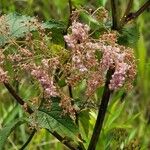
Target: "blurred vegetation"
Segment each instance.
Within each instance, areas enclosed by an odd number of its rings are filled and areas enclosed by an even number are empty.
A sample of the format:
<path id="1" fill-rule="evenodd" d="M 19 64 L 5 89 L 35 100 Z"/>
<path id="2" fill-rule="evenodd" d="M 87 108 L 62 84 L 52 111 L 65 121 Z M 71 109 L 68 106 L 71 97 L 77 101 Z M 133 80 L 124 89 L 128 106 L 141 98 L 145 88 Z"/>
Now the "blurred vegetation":
<path id="1" fill-rule="evenodd" d="M 98 143 L 97 150 L 119 149 L 118 145 L 126 145 L 124 149 L 131 150 L 146 150 L 150 149 L 150 137 L 149 139 L 150 131 L 150 93 L 149 95 L 150 87 L 150 19 L 150 7 L 147 11 L 138 18 L 136 23 L 132 29 L 137 28 L 138 32 L 136 44 L 134 40 L 132 45 L 135 50 L 136 58 L 137 58 L 138 70 L 136 81 L 135 81 L 133 90 L 125 94 L 121 91 L 114 93 L 111 100 L 108 110 L 104 125 L 103 131 Z M 54 19 L 63 21 L 67 24 L 69 14 L 68 1 L 66 0 L 0 0 L 0 14 L 7 14 L 11 12 L 15 12 L 31 16 L 37 16 L 41 20 L 45 20 L 47 21 L 53 18 Z M 16 104 L 6 90 L 1 84 L 0 89 L 0 126 L 2 126 L 13 121 L 15 117 L 16 118 L 23 117 L 24 113 L 18 104 Z M 63 145 L 46 131 L 47 130 L 42 129 L 35 135 L 30 143 L 27 148 L 29 150 L 61 150 L 66 149 Z M 25 125 L 22 125 L 14 131 L 8 139 L 5 149 L 13 150 L 17 150 L 24 143 L 25 143 L 29 135 L 30 131 Z M 96 118 L 97 113 L 95 110 L 91 111 L 88 116 L 88 109 L 82 113 L 87 115 L 81 115 L 80 125 L 81 127 L 81 132 L 84 138 L 88 142 L 84 144 L 87 147 L 90 139 Z M 104 6 L 110 10 L 109 1 L 105 0 L 73 0 L 73 5 L 78 8 L 83 7 L 87 9 L 92 9 L 94 10 L 100 6 Z M 34 86 L 26 87 L 25 79 L 18 88 L 16 84 L 16 89 L 21 96 L 25 95 L 25 99 L 34 94 Z M 128 0 L 118 0 L 118 4 L 120 7 L 120 15 L 122 15 L 125 8 L 124 8 Z M 134 0 L 134 4 L 133 11 L 138 9 L 145 0 L 135 1 Z M 102 92 L 102 88 L 97 91 L 97 95 L 94 96 L 98 98 L 101 97 Z M 77 90 L 76 92 L 76 97 L 80 96 Z M 87 120 L 91 120 L 90 121 L 89 125 Z M 125 28 L 123 32 L 127 32 Z M 80 88 L 82 89 L 82 85 Z"/>

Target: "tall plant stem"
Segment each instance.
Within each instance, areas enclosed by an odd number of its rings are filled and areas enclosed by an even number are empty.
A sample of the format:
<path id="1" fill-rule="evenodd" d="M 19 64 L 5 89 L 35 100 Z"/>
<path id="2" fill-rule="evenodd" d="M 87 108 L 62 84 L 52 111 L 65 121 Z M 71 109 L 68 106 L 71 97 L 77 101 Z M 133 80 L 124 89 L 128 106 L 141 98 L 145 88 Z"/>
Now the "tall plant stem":
<path id="1" fill-rule="evenodd" d="M 69 10 L 69 16 L 67 25 L 66 29 L 64 33 L 65 36 L 67 33 L 68 28 L 71 26 L 72 22 L 71 18 L 72 16 L 73 7 L 72 4 L 72 0 L 68 0 Z"/>
<path id="2" fill-rule="evenodd" d="M 96 148 L 97 143 L 99 138 L 100 132 L 101 134 L 102 127 L 104 120 L 107 109 L 108 104 L 110 97 L 110 96 L 112 92 L 113 91 L 109 90 L 109 84 L 111 77 L 112 73 L 113 75 L 114 70 L 110 69 L 107 73 L 106 81 L 103 94 L 100 107 L 99 110 L 96 122 L 92 136 L 88 149 L 89 150 L 95 150 Z"/>
<path id="3" fill-rule="evenodd" d="M 118 18 L 117 13 L 116 2 L 115 4 L 116 0 L 111 0 L 111 4 L 112 16 L 113 26 L 112 24 L 112 29 L 115 29 L 115 31 L 118 27 L 118 20 L 117 22 Z"/>
<path id="4" fill-rule="evenodd" d="M 69 27 L 72 23 L 72 22 L 71 18 L 73 9 L 72 6 L 72 1 L 70 0 L 68 0 L 69 8 L 69 17 L 68 24 L 67 28 L 69 28 Z"/>
<path id="5" fill-rule="evenodd" d="M 110 96 L 113 91 L 112 92 L 109 88 L 109 85 L 111 77 L 114 72 L 114 69 L 109 69 L 106 76 L 106 80 L 104 88 L 104 92 L 103 93 L 101 102 L 100 107 L 98 113 L 97 119 L 95 124 L 93 132 L 88 148 L 88 150 L 95 150 L 96 148 L 97 143 L 102 129 L 103 124 L 107 109 L 110 97 Z M 112 29 L 117 30 L 118 28 L 118 21 L 117 23 L 118 19 L 117 12 L 115 0 L 111 0 L 112 17 L 113 21 Z"/>
<path id="6" fill-rule="evenodd" d="M 113 91 L 112 92 L 109 88 L 109 85 L 111 77 L 114 72 L 114 69 L 109 69 L 107 73 L 105 87 L 104 85 L 104 90 L 102 98 L 100 107 L 98 113 L 97 119 L 95 125 L 90 143 L 88 147 L 88 150 L 95 150 L 96 148 L 97 143 L 101 132 L 104 120 L 107 109 L 108 104 L 109 102 L 110 96 Z M 137 12 L 130 14 L 129 12 L 132 6 L 133 0 L 130 0 L 127 6 L 124 16 L 123 16 L 124 18 L 122 19 L 123 23 L 119 22 L 121 23 L 118 22 L 117 10 L 115 0 L 111 0 L 112 16 L 113 23 L 112 28 L 114 30 L 119 30 L 121 28 L 129 21 L 136 18 L 137 17 L 142 13 L 143 13 L 145 9 L 147 9 L 150 5 L 150 0 L 147 1 Z"/>

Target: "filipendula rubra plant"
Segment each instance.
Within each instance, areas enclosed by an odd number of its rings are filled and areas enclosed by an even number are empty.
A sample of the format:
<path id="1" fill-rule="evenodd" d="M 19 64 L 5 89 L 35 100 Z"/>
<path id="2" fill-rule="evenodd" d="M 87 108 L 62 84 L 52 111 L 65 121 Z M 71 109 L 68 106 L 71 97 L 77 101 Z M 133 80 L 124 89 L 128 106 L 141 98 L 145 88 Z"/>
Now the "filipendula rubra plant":
<path id="1" fill-rule="evenodd" d="M 0 57 L 0 81 L 8 90 L 11 95 L 16 99 L 19 104 L 23 106 L 24 110 L 30 114 L 24 120 L 17 120 L 14 124 L 4 128 L 1 132 L 0 139 L 1 142 L 0 147 L 1 150 L 7 138 L 2 138 L 4 135 L 4 131 L 8 128 L 5 137 L 7 137 L 14 128 L 15 127 L 27 121 L 33 129 L 33 136 L 39 128 L 45 128 L 60 141 L 69 148 L 75 150 L 79 149 L 84 150 L 84 140 L 78 129 L 78 116 L 82 110 L 87 107 L 92 108 L 88 106 L 88 103 L 92 102 L 93 96 L 98 88 L 104 86 L 104 89 L 97 119 L 91 140 L 89 145 L 88 150 L 95 150 L 104 119 L 110 95 L 114 91 L 121 89 L 130 90 L 136 74 L 136 63 L 133 51 L 131 48 L 121 45 L 117 43 L 119 32 L 108 29 L 95 38 L 89 25 L 82 23 L 79 19 L 80 11 L 69 11 L 71 12 L 67 29 L 64 31 L 64 26 L 62 23 L 53 21 L 46 23 L 39 22 L 37 18 L 32 18 L 24 16 L 13 15 L 13 14 L 0 16 L 0 38 L 1 42 Z M 30 101 L 20 97 L 19 94 L 10 83 L 16 82 L 19 84 L 24 79 L 26 79 L 29 85 L 33 82 L 36 93 L 34 96 L 29 97 Z M 112 0 L 113 29 L 118 30 L 126 23 L 140 14 L 136 14 L 132 19 L 129 13 L 123 16 L 119 25 L 118 24 L 115 16 L 114 1 Z M 84 82 L 85 86 L 84 92 L 82 92 L 82 100 L 80 100 L 80 105 L 74 98 L 74 89 Z M 97 18 L 105 24 L 108 19 L 108 12 L 104 9 L 100 7 L 98 16 L 95 15 L 96 11 L 90 16 Z M 60 45 L 55 43 L 55 38 L 65 39 Z M 59 31 L 59 35 L 53 37 L 53 28 Z M 16 20 L 16 26 L 12 26 L 13 19 Z M 29 141 L 22 146 L 26 147 Z M 69 2 L 71 10 L 71 1 Z M 35 99 L 38 101 L 35 104 Z M 63 33 L 67 33 L 64 36 Z M 146 8 L 144 4 L 144 9 Z"/>

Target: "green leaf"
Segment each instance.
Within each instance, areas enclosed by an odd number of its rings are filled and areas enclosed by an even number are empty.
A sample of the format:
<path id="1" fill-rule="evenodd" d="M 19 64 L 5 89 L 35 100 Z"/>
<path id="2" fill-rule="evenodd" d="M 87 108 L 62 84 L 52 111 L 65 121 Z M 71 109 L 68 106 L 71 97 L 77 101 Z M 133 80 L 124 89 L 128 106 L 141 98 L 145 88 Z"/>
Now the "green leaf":
<path id="1" fill-rule="evenodd" d="M 65 24 L 63 24 L 65 23 L 61 21 L 57 21 L 53 19 L 51 20 L 50 20 L 46 22 L 43 24 L 44 28 L 49 29 L 58 29 L 65 30 L 66 28 Z"/>
<path id="2" fill-rule="evenodd" d="M 22 37 L 27 33 L 33 30 L 35 30 L 35 29 L 34 25 L 31 25 L 30 28 L 25 24 L 33 19 L 33 17 L 26 16 L 22 15 L 17 15 L 19 14 L 10 13 L 12 14 L 5 15 L 5 21 L 4 21 L 7 26 L 8 26 L 9 34 L 6 34 L 0 35 L 0 45 L 3 45 L 10 39 Z"/>
<path id="3" fill-rule="evenodd" d="M 63 87 L 67 85 L 66 81 L 64 80 L 66 79 L 62 79 L 58 81 L 58 85 L 61 87 Z"/>
<path id="4" fill-rule="evenodd" d="M 2 129 L 0 131 L 0 150 L 3 150 L 4 145 L 7 140 L 7 139 L 13 130 L 17 127 L 26 122 L 26 119 L 22 119 L 24 118 L 20 119 L 19 119 L 7 125 Z"/>
<path id="5" fill-rule="evenodd" d="M 124 109 L 125 105 L 125 102 L 121 103 L 120 102 L 119 100 L 115 100 L 117 101 L 113 102 L 111 108 L 110 106 L 108 110 L 109 114 L 108 117 L 105 123 L 105 128 L 106 128 L 110 129 L 108 128 L 112 127 L 113 123 L 118 119 Z"/>
<path id="6" fill-rule="evenodd" d="M 89 109 L 88 109 L 81 111 L 79 115 L 79 119 L 82 126 L 84 130 L 86 136 L 88 136 L 89 131 L 89 127 L 90 121 L 89 123 L 90 120 Z"/>
<path id="7" fill-rule="evenodd" d="M 122 30 L 120 33 L 120 35 L 118 39 L 118 43 L 126 46 L 135 46 L 137 42 L 139 39 L 140 35 L 139 30 L 136 24 L 128 24 L 130 25 L 126 25 Z"/>
<path id="8" fill-rule="evenodd" d="M 79 132 L 78 128 L 75 124 L 73 120 L 67 114 L 65 115 L 64 116 L 62 108 L 59 105 L 59 99 L 57 98 L 53 98 L 52 103 L 49 109 L 43 106 L 45 106 L 44 104 L 39 110 L 34 113 L 33 112 L 32 122 L 35 122 L 38 127 L 44 128 L 50 130 L 52 132 L 56 132 L 65 138 L 71 138 L 75 140 L 79 140 L 78 137 Z"/>
<path id="9" fill-rule="evenodd" d="M 26 24 L 30 22 L 35 18 L 33 17 L 21 15 L 14 13 L 10 13 L 12 14 L 5 15 L 5 19 L 4 22 L 0 23 L 0 29 L 1 27 L 4 23 L 8 26 L 9 33 L 8 34 L 4 34 L 0 35 L 0 46 L 4 45 L 6 43 L 11 39 L 17 38 L 21 38 L 25 36 L 28 33 L 32 31 L 33 31 L 37 30 L 35 25 L 33 24 L 35 23 L 32 23 L 29 25 Z M 51 20 L 45 23 L 41 23 L 41 27 L 42 26 L 46 29 L 56 30 L 60 32 L 61 31 L 66 29 L 65 24 L 62 23 L 64 22 L 59 21 Z"/>

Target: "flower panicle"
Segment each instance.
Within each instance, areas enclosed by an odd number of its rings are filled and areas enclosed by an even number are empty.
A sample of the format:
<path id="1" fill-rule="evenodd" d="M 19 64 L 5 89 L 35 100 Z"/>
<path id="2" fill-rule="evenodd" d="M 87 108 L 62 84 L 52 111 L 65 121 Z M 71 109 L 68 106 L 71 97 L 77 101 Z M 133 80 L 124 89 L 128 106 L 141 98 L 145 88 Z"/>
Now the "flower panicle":
<path id="1" fill-rule="evenodd" d="M 72 57 L 71 63 L 72 67 L 72 72 L 80 73 L 84 73 L 86 74 L 84 78 L 87 82 L 87 95 L 90 95 L 94 91 L 100 86 L 102 86 L 105 80 L 106 73 L 110 68 L 114 68 L 115 71 L 111 78 L 109 86 L 110 90 L 117 90 L 125 85 L 125 83 L 129 81 L 130 79 L 130 83 L 135 77 L 136 73 L 136 68 L 135 59 L 133 54 L 133 50 L 130 48 L 122 46 L 117 44 L 117 39 L 118 33 L 114 31 L 102 34 L 98 40 L 92 38 L 89 33 L 90 29 L 90 27 L 84 24 L 74 21 L 71 27 L 70 26 L 71 32 L 70 34 L 64 36 L 64 38 L 67 44 L 71 51 Z M 97 52 L 103 56 L 99 59 L 97 59 L 97 55 L 96 54 Z M 73 79 L 73 75 L 69 76 Z"/>

